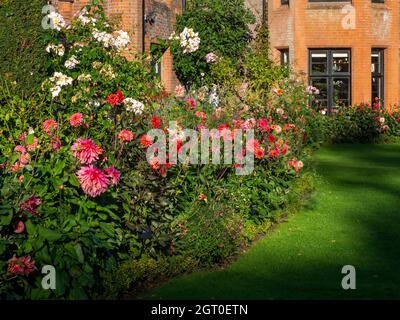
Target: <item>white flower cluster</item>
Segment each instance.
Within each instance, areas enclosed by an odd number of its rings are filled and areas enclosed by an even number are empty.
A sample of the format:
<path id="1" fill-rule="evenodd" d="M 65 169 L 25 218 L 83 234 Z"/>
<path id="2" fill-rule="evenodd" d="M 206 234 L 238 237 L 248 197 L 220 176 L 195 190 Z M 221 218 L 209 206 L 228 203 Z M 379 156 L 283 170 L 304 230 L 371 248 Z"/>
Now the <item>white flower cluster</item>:
<path id="1" fill-rule="evenodd" d="M 54 44 L 49 44 L 46 48 L 46 52 L 50 53 L 53 52 L 59 56 L 64 56 L 65 52 L 65 46 L 64 48 L 63 44 L 56 45 Z"/>
<path id="2" fill-rule="evenodd" d="M 183 49 L 183 53 L 192 53 L 198 50 L 199 49 L 200 41 L 199 35 L 193 31 L 193 29 L 185 27 L 185 28 L 180 35 L 180 44 Z"/>
<path id="3" fill-rule="evenodd" d="M 88 11 L 85 9 L 83 9 L 78 16 L 77 20 L 84 26 L 90 24 L 93 26 L 95 26 L 97 21 L 97 19 L 88 15 Z"/>
<path id="4" fill-rule="evenodd" d="M 117 50 L 121 50 L 125 48 L 129 45 L 130 42 L 130 38 L 128 33 L 124 31 L 120 30 L 115 32 L 115 36 L 109 33 L 105 32 L 100 32 L 99 30 L 95 29 L 94 29 L 92 34 L 95 40 L 101 43 L 102 43 L 105 48 L 113 47 L 117 49 Z"/>
<path id="5" fill-rule="evenodd" d="M 77 80 L 80 81 L 85 82 L 90 81 L 92 80 L 92 76 L 89 74 L 82 74 L 78 76 Z"/>
<path id="6" fill-rule="evenodd" d="M 67 25 L 62 15 L 56 12 L 52 12 L 48 14 L 47 17 L 50 21 L 51 27 L 53 29 L 57 29 L 55 30 L 60 31 L 67 26 L 65 25 Z"/>
<path id="7" fill-rule="evenodd" d="M 130 43 L 130 38 L 128 33 L 124 31 L 120 30 L 115 32 L 116 34 L 116 36 L 114 40 L 114 45 L 118 51 L 119 50 L 126 48 Z"/>
<path id="8" fill-rule="evenodd" d="M 57 97 L 58 96 L 60 92 L 62 87 L 69 85 L 72 85 L 73 80 L 72 78 L 67 76 L 62 73 L 58 72 L 55 72 L 52 77 L 49 78 L 50 81 L 53 85 L 50 89 L 53 98 Z"/>
<path id="9" fill-rule="evenodd" d="M 214 108 L 218 108 L 220 103 L 220 101 L 216 88 L 214 87 L 209 95 L 209 104 L 211 104 Z"/>
<path id="10" fill-rule="evenodd" d="M 106 32 L 100 32 L 99 30 L 95 29 L 94 29 L 92 34 L 95 40 L 103 44 L 104 47 L 108 48 L 112 46 L 114 39 L 112 35 Z"/>
<path id="11" fill-rule="evenodd" d="M 81 61 L 77 60 L 76 56 L 72 55 L 69 59 L 65 61 L 65 66 L 66 68 L 71 70 L 75 68 L 76 66 L 77 65 L 81 63 L 79 62 Z"/>
<path id="12" fill-rule="evenodd" d="M 180 40 L 180 37 L 176 35 L 175 31 L 170 35 L 169 40 Z"/>
<path id="13" fill-rule="evenodd" d="M 100 75 L 105 76 L 107 78 L 111 79 L 115 79 L 116 76 L 113 69 L 111 65 L 107 64 L 106 64 L 99 70 Z"/>
<path id="14" fill-rule="evenodd" d="M 206 62 L 209 63 L 214 63 L 218 62 L 219 57 L 215 54 L 215 53 L 212 52 L 208 53 L 205 57 Z"/>
<path id="15" fill-rule="evenodd" d="M 124 103 L 128 112 L 133 112 L 137 115 L 141 115 L 145 107 L 143 103 L 131 98 L 125 98 L 124 101 Z"/>

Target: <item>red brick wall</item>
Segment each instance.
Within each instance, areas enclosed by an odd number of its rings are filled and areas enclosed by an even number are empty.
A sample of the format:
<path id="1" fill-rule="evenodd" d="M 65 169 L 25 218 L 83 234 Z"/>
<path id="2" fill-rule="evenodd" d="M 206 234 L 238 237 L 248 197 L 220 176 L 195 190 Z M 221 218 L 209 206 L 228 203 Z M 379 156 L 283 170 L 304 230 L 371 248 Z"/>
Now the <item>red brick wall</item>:
<path id="1" fill-rule="evenodd" d="M 306 0 L 291 1 L 290 6 L 280 6 L 280 0 L 269 0 L 269 18 L 271 41 L 274 57 L 278 58 L 278 49 L 282 47 L 290 47 L 291 62 L 296 70 L 308 73 L 308 48 L 352 48 L 352 91 L 353 103 L 369 101 L 371 96 L 371 80 L 370 61 L 371 48 L 385 48 L 385 97 L 386 105 L 398 104 L 399 98 L 399 7 L 398 0 L 386 0 L 384 4 L 373 4 L 369 1 L 363 0 L 353 0 L 352 4 L 355 9 L 356 25 L 354 29 L 345 30 L 342 26 L 342 22 L 345 15 L 342 11 L 343 3 L 310 3 Z"/>
<path id="2" fill-rule="evenodd" d="M 158 37 L 165 39 L 172 33 L 176 15 L 181 13 L 182 9 L 182 1 L 178 0 L 145 0 L 145 15 L 154 18 L 154 23 L 145 23 L 145 40 L 143 49 L 143 30 L 142 7 L 142 0 L 106 0 L 104 5 L 107 15 L 113 20 L 118 22 L 120 28 L 129 33 L 133 40 L 133 48 L 138 52 L 149 51 L 151 43 L 156 42 Z M 179 82 L 176 77 L 173 71 L 172 59 L 168 50 L 162 58 L 162 68 L 161 79 L 167 92 L 171 92 Z M 72 1 L 54 0 L 51 2 L 68 21 L 89 1 L 87 0 L 76 0 Z"/>

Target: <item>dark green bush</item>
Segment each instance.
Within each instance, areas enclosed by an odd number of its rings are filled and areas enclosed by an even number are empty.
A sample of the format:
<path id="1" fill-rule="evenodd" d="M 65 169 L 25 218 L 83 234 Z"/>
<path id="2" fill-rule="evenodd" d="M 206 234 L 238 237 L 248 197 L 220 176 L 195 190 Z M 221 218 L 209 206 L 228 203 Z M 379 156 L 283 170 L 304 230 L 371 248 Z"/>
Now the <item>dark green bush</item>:
<path id="1" fill-rule="evenodd" d="M 375 141 L 380 137 L 382 133 L 386 133 L 388 127 L 386 123 L 387 119 L 383 111 L 379 106 L 373 107 L 367 104 L 362 104 L 353 106 L 340 108 L 338 112 L 331 117 L 330 121 L 328 121 L 331 141 L 335 143 L 370 143 Z"/>
<path id="2" fill-rule="evenodd" d="M 251 12 L 245 6 L 243 0 L 193 0 L 188 3 L 188 7 L 184 14 L 177 17 L 175 29 L 177 36 L 183 31 L 185 27 L 191 28 L 198 33 L 201 41 L 198 51 L 184 54 L 179 41 L 174 41 L 171 47 L 174 61 L 175 70 L 180 80 L 186 84 L 199 86 L 212 80 L 209 75 L 210 65 L 206 62 L 205 57 L 210 52 L 214 53 L 221 57 L 233 58 L 232 62 L 237 64 L 243 55 L 250 39 L 250 33 L 248 25 L 254 22 L 254 17 Z"/>
<path id="3" fill-rule="evenodd" d="M 45 43 L 43 37 L 43 30 L 41 25 L 44 15 L 41 13 L 42 7 L 48 2 L 43 0 L 18 1 L 10 0 L 2 0 L 0 3 L 0 77 L 17 82 L 19 93 L 31 93 L 35 92 L 44 78 L 46 54 L 45 49 Z"/>

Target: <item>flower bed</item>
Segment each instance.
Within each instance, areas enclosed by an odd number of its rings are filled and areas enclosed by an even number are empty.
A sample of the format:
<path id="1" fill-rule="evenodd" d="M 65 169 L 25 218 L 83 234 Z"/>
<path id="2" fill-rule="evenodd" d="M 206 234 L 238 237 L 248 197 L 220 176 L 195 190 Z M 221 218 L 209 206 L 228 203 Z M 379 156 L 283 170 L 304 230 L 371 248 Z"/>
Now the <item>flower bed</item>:
<path id="1" fill-rule="evenodd" d="M 308 147 L 314 147 L 326 138 L 321 129 L 329 119 L 308 107 L 310 90 L 292 77 L 280 78 L 270 90 L 261 95 L 244 81 L 238 88 L 216 87 L 202 87 L 188 92 L 179 86 L 174 94 L 166 97 L 145 59 L 140 57 L 128 61 L 125 57 L 129 50 L 129 34 L 113 29 L 100 6 L 87 6 L 68 27 L 58 13 L 52 16 L 55 28 L 49 35 L 46 51 L 51 59 L 49 77 L 42 85 L 42 92 L 28 101 L 12 95 L 6 85 L 2 86 L 0 117 L 2 132 L 0 139 L 0 192 L 3 200 L 0 206 L 0 297 L 15 299 L 114 297 L 159 277 L 175 275 L 202 266 L 215 265 L 236 254 L 268 227 L 292 196 L 293 183 L 303 169 Z M 186 146 L 195 142 L 201 145 L 204 134 L 229 146 L 230 142 L 240 141 L 240 150 L 230 147 L 232 161 L 212 164 L 213 156 L 225 150 L 210 144 L 199 163 L 186 156 L 192 150 Z M 41 269 L 47 265 L 54 266 L 57 276 L 56 289 L 43 290 Z M 254 169 L 246 175 L 236 174 L 245 166 L 244 159 L 254 159 Z M 201 43 L 200 39 L 181 47 L 189 53 Z M 164 138 L 170 147 L 164 152 L 158 145 Z M 385 132 L 380 120 L 375 122 L 377 132 Z M 207 55 L 210 62 L 219 64 L 219 57 Z M 189 161 L 175 161 L 173 154 L 181 156 Z M 195 138 L 188 138 L 184 129 L 190 129 Z M 390 120 L 394 131 L 397 123 Z M 198 36 L 185 30 L 189 36 Z"/>

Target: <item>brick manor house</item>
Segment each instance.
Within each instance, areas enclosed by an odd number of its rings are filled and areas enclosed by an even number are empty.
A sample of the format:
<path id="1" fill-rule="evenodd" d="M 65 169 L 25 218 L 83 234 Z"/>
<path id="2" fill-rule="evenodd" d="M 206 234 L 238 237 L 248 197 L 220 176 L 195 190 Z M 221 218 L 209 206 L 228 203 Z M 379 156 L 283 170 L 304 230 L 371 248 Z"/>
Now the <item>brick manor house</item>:
<path id="1" fill-rule="evenodd" d="M 330 110 L 336 105 L 369 102 L 376 97 L 382 99 L 386 106 L 399 104 L 399 47 L 400 42 L 399 21 L 399 0 L 245 0 L 246 4 L 254 13 L 259 23 L 268 23 L 270 34 L 270 43 L 273 59 L 278 62 L 291 65 L 296 71 L 303 73 L 309 83 L 320 90 L 319 100 L 322 105 Z M 185 9 L 186 0 L 105 0 L 106 14 L 120 18 L 122 28 L 133 36 L 134 48 L 140 52 L 149 51 L 152 46 L 157 45 L 157 38 L 168 38 L 172 31 L 176 16 Z M 157 68 L 167 91 L 172 91 L 178 81 L 172 70 L 172 58 L 167 50 Z M 55 5 L 68 21 L 88 0 L 51 0 L 51 4 Z"/>

